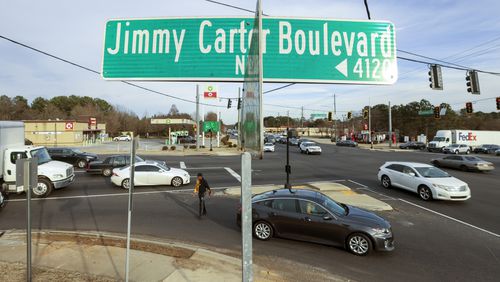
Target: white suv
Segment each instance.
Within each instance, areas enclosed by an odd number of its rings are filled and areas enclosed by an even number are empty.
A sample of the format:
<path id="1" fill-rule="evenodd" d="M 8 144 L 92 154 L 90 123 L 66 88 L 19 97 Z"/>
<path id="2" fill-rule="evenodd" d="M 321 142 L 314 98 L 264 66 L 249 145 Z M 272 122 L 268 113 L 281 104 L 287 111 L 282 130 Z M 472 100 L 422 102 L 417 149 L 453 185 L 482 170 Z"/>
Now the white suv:
<path id="1" fill-rule="evenodd" d="M 321 154 L 322 150 L 321 149 L 316 143 L 312 142 L 302 142 L 301 144 L 300 142 L 299 148 L 301 153 L 312 154 Z"/>
<path id="2" fill-rule="evenodd" d="M 421 198 L 426 201 L 434 199 L 461 201 L 465 201 L 471 197 L 471 191 L 466 183 L 456 178 L 451 176 L 446 172 L 430 165 L 418 163 L 402 162 L 387 162 L 379 168 L 378 178 L 384 188 L 390 188 L 394 186 L 418 193 Z"/>
<path id="3" fill-rule="evenodd" d="M 448 154 L 446 153 L 459 154 L 463 153 L 465 154 L 469 154 L 470 152 L 470 148 L 468 145 L 464 144 L 453 144 L 444 148 L 443 149 L 443 153 Z"/>

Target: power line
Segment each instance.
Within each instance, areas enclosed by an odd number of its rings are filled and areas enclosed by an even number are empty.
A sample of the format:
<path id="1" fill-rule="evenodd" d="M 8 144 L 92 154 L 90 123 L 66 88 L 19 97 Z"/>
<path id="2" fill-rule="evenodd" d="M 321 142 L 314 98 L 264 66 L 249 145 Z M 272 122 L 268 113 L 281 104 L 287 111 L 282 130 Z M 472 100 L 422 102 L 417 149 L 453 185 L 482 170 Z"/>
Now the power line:
<path id="1" fill-rule="evenodd" d="M 100 75 L 100 72 L 90 68 L 63 58 L 52 54 L 34 47 L 28 45 L 12 39 L 2 35 L 0 35 L 0 38 L 15 44 L 52 58 L 74 66 L 89 72 Z M 150 92 L 160 95 L 178 100 L 183 101 L 190 103 L 196 103 L 196 101 L 188 100 L 190 99 L 181 98 L 158 91 L 127 81 L 123 80 L 118 80 L 122 83 Z M 199 103 L 202 105 L 220 108 L 224 108 L 224 106 L 215 105 L 206 103 Z"/>

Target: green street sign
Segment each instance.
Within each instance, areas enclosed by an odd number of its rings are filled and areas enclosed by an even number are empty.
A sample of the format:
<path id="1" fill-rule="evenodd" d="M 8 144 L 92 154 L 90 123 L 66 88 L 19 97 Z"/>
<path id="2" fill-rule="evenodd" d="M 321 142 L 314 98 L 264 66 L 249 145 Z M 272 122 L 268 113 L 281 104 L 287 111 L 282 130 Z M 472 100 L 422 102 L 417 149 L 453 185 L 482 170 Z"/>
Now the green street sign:
<path id="1" fill-rule="evenodd" d="M 418 112 L 418 115 L 421 116 L 429 116 L 434 115 L 434 110 L 430 109 L 432 110 L 422 110 Z"/>
<path id="2" fill-rule="evenodd" d="M 204 121 L 203 124 L 203 132 L 206 133 L 211 132 L 215 133 L 220 131 L 220 126 L 219 122 L 215 121 Z"/>
<path id="3" fill-rule="evenodd" d="M 253 17 L 198 17 L 194 18 L 125 19 L 109 20 L 106 25 L 103 55 L 102 74 L 103 78 L 111 80 L 217 81 L 243 82 L 253 30 Z M 263 82 L 339 83 L 362 84 L 393 84 L 397 79 L 397 67 L 395 29 L 393 23 L 382 21 L 365 21 L 263 17 Z"/>

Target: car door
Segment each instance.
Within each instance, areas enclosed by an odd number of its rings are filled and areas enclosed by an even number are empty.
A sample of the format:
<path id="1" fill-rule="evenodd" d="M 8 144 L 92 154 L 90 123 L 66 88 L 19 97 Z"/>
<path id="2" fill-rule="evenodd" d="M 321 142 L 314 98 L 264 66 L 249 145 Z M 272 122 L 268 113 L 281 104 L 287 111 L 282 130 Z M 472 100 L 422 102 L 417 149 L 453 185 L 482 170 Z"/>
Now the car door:
<path id="1" fill-rule="evenodd" d="M 445 157 L 441 160 L 439 161 L 439 165 L 445 167 L 452 167 L 454 162 L 455 162 L 454 157 L 456 156 L 448 156 L 446 157 Z"/>
<path id="2" fill-rule="evenodd" d="M 303 226 L 301 235 L 303 236 L 304 240 L 327 244 L 343 245 L 345 236 L 345 231 L 339 218 L 329 213 L 326 209 L 314 202 L 300 199 L 298 200 L 302 223 L 300 224 Z"/>
<path id="3" fill-rule="evenodd" d="M 145 186 L 150 185 L 148 179 L 149 174 L 149 170 L 148 165 L 139 165 L 135 167 L 134 181 L 135 185 L 140 186 Z"/>
<path id="4" fill-rule="evenodd" d="M 417 181 L 418 176 L 415 170 L 412 168 L 408 166 L 402 166 L 401 180 L 401 185 L 404 189 L 416 192 L 418 187 L 418 179 Z"/>
<path id="5" fill-rule="evenodd" d="M 390 175 L 388 175 L 391 181 L 391 184 L 395 186 L 401 186 L 402 176 L 401 178 L 402 169 L 402 165 L 398 164 L 392 164 L 386 167 L 386 172 Z"/>
<path id="6" fill-rule="evenodd" d="M 126 158 L 125 156 L 117 156 L 113 158 L 113 162 L 112 163 L 113 168 L 117 168 L 126 166 L 127 165 Z"/>
<path id="7" fill-rule="evenodd" d="M 451 157 L 450 158 L 450 165 L 447 167 L 454 168 L 459 168 L 463 163 L 463 157 L 461 156 L 453 156 Z"/>
<path id="8" fill-rule="evenodd" d="M 77 161 L 77 155 L 73 150 L 69 149 L 63 149 L 63 155 L 64 157 L 66 162 L 71 164 L 75 164 Z"/>
<path id="9" fill-rule="evenodd" d="M 285 237 L 292 238 L 296 238 L 300 237 L 302 227 L 301 216 L 299 212 L 298 214 L 297 204 L 295 199 L 274 199 L 271 203 L 271 208 L 269 214 L 269 219 L 273 225 L 280 236 Z"/>
<path id="10" fill-rule="evenodd" d="M 155 165 L 149 165 L 148 168 L 150 173 L 149 176 L 149 183 L 152 185 L 169 185 L 171 182 L 170 178 L 171 180 L 170 174 L 166 171 Z"/>
<path id="11" fill-rule="evenodd" d="M 53 160 L 64 161 L 64 160 L 62 156 L 62 151 L 64 150 L 60 149 L 50 149 L 50 155 Z"/>

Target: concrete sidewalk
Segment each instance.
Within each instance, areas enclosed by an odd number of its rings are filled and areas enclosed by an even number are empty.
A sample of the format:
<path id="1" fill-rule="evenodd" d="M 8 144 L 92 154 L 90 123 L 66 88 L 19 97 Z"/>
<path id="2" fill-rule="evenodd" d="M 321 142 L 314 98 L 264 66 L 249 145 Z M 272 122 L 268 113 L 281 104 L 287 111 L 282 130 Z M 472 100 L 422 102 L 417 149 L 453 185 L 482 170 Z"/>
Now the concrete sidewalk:
<path id="1" fill-rule="evenodd" d="M 33 233 L 32 251 L 33 281 L 120 281 L 125 279 L 125 238 L 112 235 L 100 235 L 96 233 L 81 233 L 50 231 Z M 130 281 L 162 281 L 166 282 L 193 281 L 241 281 L 241 260 L 227 255 L 190 245 L 175 243 L 167 243 L 134 239 L 131 244 L 130 269 Z M 26 267 L 26 252 L 25 233 L 18 231 L 7 231 L 0 239 L 0 281 L 26 281 L 25 275 Z M 254 265 L 254 273 L 255 281 L 284 281 L 281 276 L 267 268 Z"/>
<path id="2" fill-rule="evenodd" d="M 360 194 L 353 191 L 348 187 L 342 184 L 335 182 L 315 182 L 304 185 L 293 186 L 292 189 L 307 189 L 319 191 L 338 202 L 354 206 L 373 211 L 390 211 L 394 209 L 388 204 L 365 194 Z M 255 184 L 252 188 L 252 194 L 257 194 L 278 189 L 282 189 L 284 185 L 267 185 L 257 186 Z M 239 196 L 241 192 L 241 187 L 233 187 L 225 190 L 224 193 L 228 195 Z"/>

